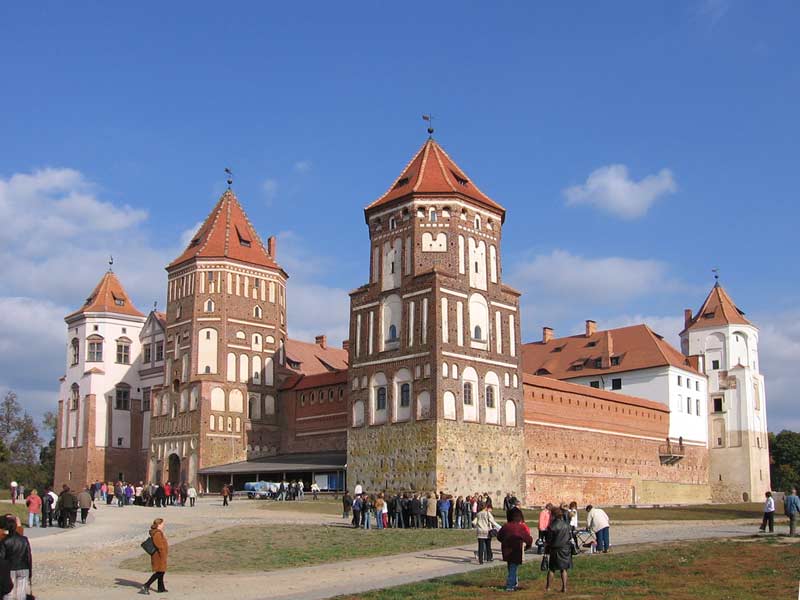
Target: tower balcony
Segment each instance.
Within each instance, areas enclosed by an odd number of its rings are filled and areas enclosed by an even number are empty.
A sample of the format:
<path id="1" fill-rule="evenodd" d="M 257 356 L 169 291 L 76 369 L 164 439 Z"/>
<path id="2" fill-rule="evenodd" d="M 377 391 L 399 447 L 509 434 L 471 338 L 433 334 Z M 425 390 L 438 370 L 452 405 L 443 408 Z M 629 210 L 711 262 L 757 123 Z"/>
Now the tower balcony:
<path id="1" fill-rule="evenodd" d="M 681 444 L 666 443 L 659 446 L 659 457 L 662 465 L 672 465 L 681 461 L 685 456 L 685 447 Z"/>

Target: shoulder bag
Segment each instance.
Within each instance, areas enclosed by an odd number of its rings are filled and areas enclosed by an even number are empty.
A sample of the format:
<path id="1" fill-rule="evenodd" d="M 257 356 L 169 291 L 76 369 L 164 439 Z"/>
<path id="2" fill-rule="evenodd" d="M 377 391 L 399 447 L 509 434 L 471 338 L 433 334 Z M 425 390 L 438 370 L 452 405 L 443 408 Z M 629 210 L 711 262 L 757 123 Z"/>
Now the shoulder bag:
<path id="1" fill-rule="evenodd" d="M 549 570 L 549 556 L 550 555 L 547 554 L 543 555 L 542 560 L 540 565 L 540 569 L 543 573 Z"/>
<path id="2" fill-rule="evenodd" d="M 148 555 L 152 555 L 158 551 L 153 541 L 152 537 L 148 537 L 145 541 L 140 544 L 142 548 Z"/>

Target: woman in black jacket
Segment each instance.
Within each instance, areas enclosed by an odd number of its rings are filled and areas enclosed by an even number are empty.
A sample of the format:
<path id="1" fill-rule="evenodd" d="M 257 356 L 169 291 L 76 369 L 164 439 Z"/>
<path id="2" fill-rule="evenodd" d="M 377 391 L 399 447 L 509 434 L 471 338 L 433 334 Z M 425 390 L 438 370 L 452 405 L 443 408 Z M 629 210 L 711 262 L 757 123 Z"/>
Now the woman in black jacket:
<path id="1" fill-rule="evenodd" d="M 571 541 L 571 529 L 568 523 L 564 520 L 561 507 L 556 507 L 551 510 L 552 518 L 545 535 L 545 554 L 549 555 L 549 567 L 546 580 L 546 592 L 550 587 L 552 575 L 556 570 L 560 571 L 562 586 L 561 592 L 566 592 L 567 586 L 567 572 L 572 566 Z"/>
<path id="2" fill-rule="evenodd" d="M 18 523 L 16 517 L 8 515 L 5 520 L 6 537 L 0 543 L 0 558 L 8 563 L 15 599 L 20 598 L 24 599 L 30 593 L 32 577 L 32 559 L 30 545 L 27 538 L 18 532 Z"/>

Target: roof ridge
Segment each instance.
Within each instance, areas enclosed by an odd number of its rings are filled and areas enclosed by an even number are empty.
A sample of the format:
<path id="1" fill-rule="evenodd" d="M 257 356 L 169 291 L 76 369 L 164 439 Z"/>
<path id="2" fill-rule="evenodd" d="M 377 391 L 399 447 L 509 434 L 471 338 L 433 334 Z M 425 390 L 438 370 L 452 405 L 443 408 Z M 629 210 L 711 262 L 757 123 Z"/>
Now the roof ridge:
<path id="1" fill-rule="evenodd" d="M 659 353 L 663 358 L 668 365 L 672 364 L 664 351 L 659 342 L 660 341 L 656 333 L 645 323 L 640 324 L 645 328 L 656 347 Z"/>
<path id="2" fill-rule="evenodd" d="M 423 180 L 430 152 L 430 140 L 423 145 L 422 150 L 423 154 L 421 163 L 420 168 L 417 174 L 417 179 L 413 187 L 412 186 L 412 191 L 417 191 Z"/>
<path id="3" fill-rule="evenodd" d="M 459 191 L 456 188 L 447 172 L 447 169 L 443 163 L 440 151 L 443 153 L 444 152 L 439 145 L 434 142 L 432 145 L 433 146 L 436 157 L 438 163 L 442 173 L 446 181 L 450 186 L 451 190 L 455 192 Z"/>
<path id="4" fill-rule="evenodd" d="M 413 163 L 425 149 L 425 145 L 423 145 L 412 157 L 405 166 L 390 186 L 379 198 L 376 202 L 379 201 L 387 195 L 393 190 L 394 190 L 398 183 L 403 177 L 406 172 Z M 374 201 L 367 206 L 367 208 L 374 203 Z"/>

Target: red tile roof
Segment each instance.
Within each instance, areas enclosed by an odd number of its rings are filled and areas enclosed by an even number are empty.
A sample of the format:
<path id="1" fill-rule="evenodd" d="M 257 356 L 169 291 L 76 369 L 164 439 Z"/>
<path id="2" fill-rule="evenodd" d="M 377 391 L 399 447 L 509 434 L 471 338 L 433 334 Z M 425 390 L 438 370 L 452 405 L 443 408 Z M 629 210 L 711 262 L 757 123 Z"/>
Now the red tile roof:
<path id="1" fill-rule="evenodd" d="M 283 390 L 289 389 L 302 390 L 325 386 L 337 385 L 347 383 L 348 379 L 348 370 L 340 370 L 331 372 L 319 373 L 312 375 L 299 376 L 297 379 L 289 380 L 282 387 Z"/>
<path id="2" fill-rule="evenodd" d="M 505 209 L 486 195 L 468 178 L 463 170 L 453 161 L 436 141 L 429 138 L 411 160 L 403 171 L 385 194 L 370 204 L 365 210 L 370 210 L 403 198 L 431 195 L 454 194 L 505 214 Z"/>
<path id="3" fill-rule="evenodd" d="M 110 269 L 103 276 L 80 309 L 66 316 L 66 319 L 79 314 L 99 312 L 121 314 L 131 316 L 142 317 L 146 316 L 136 308 L 119 280 Z"/>
<path id="4" fill-rule="evenodd" d="M 657 410 L 661 412 L 670 413 L 669 407 L 662 403 L 641 398 L 594 388 L 585 385 L 572 383 L 548 377 L 527 374 L 523 374 L 523 384 L 532 385 L 541 388 L 549 389 L 562 392 L 579 394 L 584 396 L 607 400 L 623 404 Z"/>
<path id="5" fill-rule="evenodd" d="M 752 325 L 745 317 L 745 313 L 736 306 L 723 287 L 718 282 L 712 289 L 700 309 L 686 325 L 684 331 L 694 328 L 701 328 L 732 324 Z"/>
<path id="6" fill-rule="evenodd" d="M 234 193 L 230 189 L 225 191 L 182 254 L 170 263 L 169 267 L 173 267 L 195 258 L 228 258 L 258 266 L 276 269 L 280 268 L 274 258 L 267 251 L 256 231 L 247 217 Z"/>
<path id="7" fill-rule="evenodd" d="M 324 348 L 318 344 L 299 341 L 300 340 L 286 339 L 285 350 L 287 361 L 287 367 L 302 375 L 313 375 L 348 369 L 348 351 L 330 346 Z M 290 361 L 297 364 L 297 368 L 290 365 Z"/>
<path id="8" fill-rule="evenodd" d="M 155 311 L 154 314 L 155 317 L 164 330 L 166 330 L 167 321 L 167 317 L 166 313 L 158 311 Z"/>
<path id="9" fill-rule="evenodd" d="M 664 366 L 674 366 L 701 375 L 690 363 L 686 357 L 645 324 L 594 332 L 591 336 L 581 335 L 552 339 L 546 343 L 540 341 L 522 345 L 523 373 L 534 375 L 543 375 L 557 379 L 566 379 L 615 373 Z M 619 364 L 611 365 L 611 357 L 617 357 Z M 594 362 L 599 359 L 602 367 L 596 367 Z"/>

